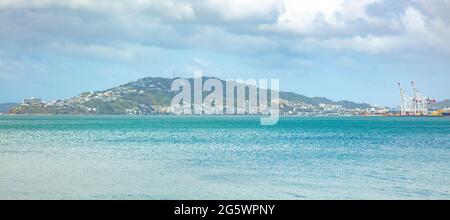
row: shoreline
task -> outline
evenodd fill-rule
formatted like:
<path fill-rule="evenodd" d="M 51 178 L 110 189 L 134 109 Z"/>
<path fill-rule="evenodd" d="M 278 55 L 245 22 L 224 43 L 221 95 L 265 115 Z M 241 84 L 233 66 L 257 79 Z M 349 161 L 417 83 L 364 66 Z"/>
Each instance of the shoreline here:
<path fill-rule="evenodd" d="M 217 114 L 213 115 L 201 114 L 203 115 L 197 115 L 193 114 L 189 115 L 162 114 L 135 115 L 116 114 L 0 114 L 0 116 L 20 116 L 18 117 L 25 116 L 115 116 L 120 117 L 124 116 L 133 117 L 146 117 L 159 116 L 182 117 L 265 117 L 269 115 L 254 115 L 240 114 L 228 115 L 224 114 L 220 115 Z M 404 115 L 406 116 L 398 115 L 279 115 L 279 117 L 303 117 L 307 118 L 311 117 L 343 117 L 341 118 L 350 117 L 370 117 L 391 118 L 444 118 L 449 116 L 437 115 L 426 115 L 422 116 Z"/>

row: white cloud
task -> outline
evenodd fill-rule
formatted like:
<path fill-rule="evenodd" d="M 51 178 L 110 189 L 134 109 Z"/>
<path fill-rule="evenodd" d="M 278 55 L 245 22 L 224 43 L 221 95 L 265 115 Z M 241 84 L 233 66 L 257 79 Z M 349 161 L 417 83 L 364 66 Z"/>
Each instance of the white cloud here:
<path fill-rule="evenodd" d="M 323 39 L 311 38 L 305 39 L 299 46 L 298 44 L 296 50 L 306 50 L 304 49 L 313 50 L 318 48 L 321 49 L 330 49 L 340 51 L 356 51 L 360 52 L 373 54 L 390 52 L 404 47 L 404 43 L 402 42 L 402 38 L 398 36 L 379 36 L 369 35 L 365 37 L 359 36 L 340 38 L 335 37 Z"/>
<path fill-rule="evenodd" d="M 126 61 L 130 61 L 134 60 L 134 56 L 131 50 L 134 47 L 130 46 L 115 47 L 102 45 L 89 45 L 77 44 L 70 42 L 55 42 L 49 45 L 50 50 L 71 56 L 86 57 L 90 59 L 95 58 L 100 59 L 104 59 Z"/>
<path fill-rule="evenodd" d="M 351 24 L 349 23 L 359 20 L 363 20 L 368 22 L 372 22 L 376 19 L 369 16 L 366 12 L 366 8 L 371 5 L 382 2 L 379 0 L 371 0 L 353 1 L 335 0 L 337 1 L 321 0 L 312 1 L 306 0 L 284 0 L 284 6 L 285 10 L 279 16 L 275 24 L 263 24 L 260 28 L 264 30 L 269 30 L 283 32 L 289 32 L 301 34 L 310 34 L 324 31 L 320 29 L 336 30 L 346 28 Z"/>
<path fill-rule="evenodd" d="M 340 36 L 331 34 L 323 36 L 306 33 L 304 39 L 300 41 L 300 45 L 296 45 L 298 51 L 306 49 L 314 50 L 314 48 L 329 49 L 343 51 L 355 51 L 373 54 L 382 53 L 386 54 L 395 51 L 417 49 L 421 50 L 428 49 L 433 49 L 450 53 L 450 46 L 447 42 L 450 37 L 450 26 L 438 16 L 430 17 L 412 6 L 408 6 L 399 14 L 391 18 L 371 18 L 371 21 L 378 20 L 372 24 L 378 24 L 379 21 L 387 27 L 385 33 L 375 30 L 368 29 L 361 34 L 352 34 Z M 369 16 L 361 16 L 369 19 Z"/>
<path fill-rule="evenodd" d="M 426 46 L 433 47 L 436 49 L 441 49 L 445 51 L 450 52 L 450 46 L 448 43 L 448 39 L 450 39 L 450 26 L 437 17 L 433 18 L 428 17 L 421 12 L 414 8 L 410 7 L 405 10 L 404 16 L 403 14 L 401 21 L 405 30 L 405 37 L 413 44 L 419 46 Z"/>
<path fill-rule="evenodd" d="M 130 15 L 138 13 L 149 13 L 149 12 L 167 19 L 182 20 L 186 20 L 195 18 L 195 14 L 192 7 L 188 2 L 171 0 L 164 1 L 154 0 L 129 0 L 125 1 L 119 0 L 63 0 L 65 1 L 57 0 L 0 0 L 0 9 L 40 9 L 52 7 L 58 7 L 76 10 L 86 10 L 110 14 L 112 16 L 120 16 L 124 13 Z"/>
<path fill-rule="evenodd" d="M 33 44 L 52 45 L 51 49 L 66 53 L 68 50 L 89 53 L 110 59 L 112 55 L 122 60 L 132 59 L 133 53 L 125 49 L 122 45 L 134 45 L 144 43 L 151 46 L 178 48 L 197 48 L 222 52 L 247 53 L 276 52 L 282 48 L 290 48 L 292 44 L 302 47 L 336 50 L 352 50 L 364 53 L 385 53 L 407 49 L 431 49 L 450 53 L 450 47 L 446 40 L 450 38 L 450 17 L 447 9 L 450 9 L 450 0 L 411 0 L 389 14 L 370 13 L 370 8 L 387 4 L 382 0 L 282 0 L 212 0 L 182 1 L 136 0 L 122 1 L 100 0 L 93 1 L 83 0 L 0 0 L 0 33 L 5 44 L 28 45 Z"/>
<path fill-rule="evenodd" d="M 414 1 L 419 3 L 418 7 L 419 6 L 425 14 L 431 17 L 440 18 L 448 22 L 450 22 L 450 12 L 449 14 L 450 8 L 450 0 L 416 0 Z"/>
<path fill-rule="evenodd" d="M 200 2 L 197 6 L 198 9 L 203 8 L 216 13 L 225 21 L 240 21 L 248 19 L 270 19 L 271 17 L 280 13 L 283 8 L 283 2 L 276 0 L 205 0 Z"/>

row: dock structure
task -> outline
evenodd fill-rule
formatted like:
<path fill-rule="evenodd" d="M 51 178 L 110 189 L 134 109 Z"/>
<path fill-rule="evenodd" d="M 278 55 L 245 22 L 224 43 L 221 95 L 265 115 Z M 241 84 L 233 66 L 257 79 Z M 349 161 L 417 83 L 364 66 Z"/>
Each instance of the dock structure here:
<path fill-rule="evenodd" d="M 428 107 L 430 103 L 436 102 L 435 99 L 434 99 L 427 97 L 422 96 L 419 91 L 416 87 L 414 81 L 411 81 L 411 85 L 413 90 L 413 96 L 408 96 L 405 91 L 401 86 L 400 82 L 398 82 L 398 84 L 400 91 L 401 102 L 400 109 L 400 114 L 403 115 L 408 116 L 406 115 L 415 116 L 423 116 L 428 115 Z"/>

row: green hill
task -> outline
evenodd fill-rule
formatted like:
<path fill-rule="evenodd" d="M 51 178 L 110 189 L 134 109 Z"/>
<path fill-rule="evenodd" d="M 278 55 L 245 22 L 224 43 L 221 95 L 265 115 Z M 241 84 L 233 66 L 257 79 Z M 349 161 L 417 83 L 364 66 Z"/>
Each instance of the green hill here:
<path fill-rule="evenodd" d="M 34 105 L 27 105 L 21 104 L 11 109 L 9 113 L 16 114 L 99 114 L 103 115 L 114 114 L 155 114 L 168 113 L 171 101 L 175 93 L 171 91 L 171 86 L 173 79 L 157 77 L 147 77 L 106 90 L 93 92 L 85 92 L 73 98 Z M 279 92 L 280 98 L 288 103 L 295 103 L 296 106 L 300 105 L 317 106 L 321 104 L 334 105 L 339 105 L 345 108 L 370 108 L 369 104 L 361 104 L 348 101 L 343 101 L 335 102 L 323 97 L 308 97 L 291 92 Z M 219 79 L 223 84 L 225 90 L 225 81 Z M 203 81 L 209 79 L 209 77 L 204 77 Z M 192 85 L 193 79 L 189 79 Z"/>

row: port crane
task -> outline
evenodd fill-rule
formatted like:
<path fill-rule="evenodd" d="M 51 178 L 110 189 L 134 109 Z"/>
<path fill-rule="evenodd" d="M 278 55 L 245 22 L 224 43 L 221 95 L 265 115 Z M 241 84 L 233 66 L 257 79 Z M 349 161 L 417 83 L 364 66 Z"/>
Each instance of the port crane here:
<path fill-rule="evenodd" d="M 414 81 L 411 81 L 411 85 L 413 90 L 413 96 L 411 97 L 408 96 L 405 91 L 401 86 L 400 82 L 398 82 L 398 86 L 400 90 L 401 103 L 400 108 L 400 114 L 403 115 L 419 116 L 424 115 L 428 115 L 428 105 L 436 101 L 434 99 L 427 97 L 421 96 L 420 91 L 417 89 Z"/>

